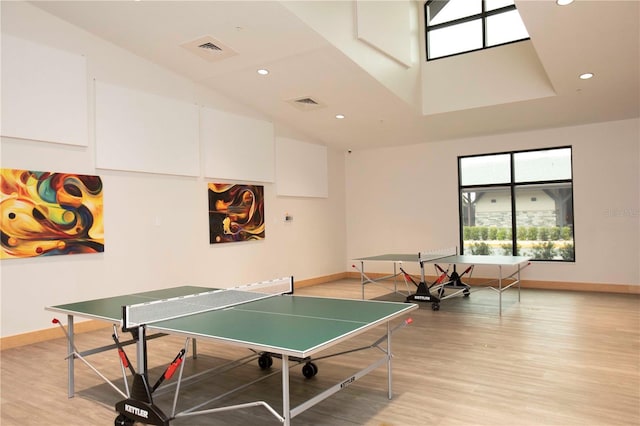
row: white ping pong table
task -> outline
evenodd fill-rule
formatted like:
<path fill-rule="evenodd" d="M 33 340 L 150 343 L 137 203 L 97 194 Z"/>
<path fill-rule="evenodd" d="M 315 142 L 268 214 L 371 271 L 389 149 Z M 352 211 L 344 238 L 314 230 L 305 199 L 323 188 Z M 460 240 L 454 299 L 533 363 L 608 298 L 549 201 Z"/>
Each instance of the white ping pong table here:
<path fill-rule="evenodd" d="M 393 291 L 406 296 L 408 301 L 431 302 L 432 310 L 439 310 L 441 301 L 460 295 L 467 297 L 474 291 L 488 289 L 493 290 L 499 294 L 499 314 L 502 315 L 502 293 L 516 285 L 518 290 L 518 302 L 520 302 L 520 286 L 522 269 L 530 264 L 531 258 L 526 256 L 486 255 L 468 255 L 452 254 L 456 249 L 434 252 L 425 252 L 413 254 L 386 254 L 353 259 L 360 262 L 359 269 L 354 263 L 353 267 L 359 271 L 361 279 L 362 299 L 365 299 L 365 287 L 370 284 L 382 285 L 388 288 L 388 280 L 393 279 Z M 473 288 L 462 280 L 465 275 L 470 278 L 476 265 L 488 265 L 496 268 L 496 276 Z M 375 278 L 368 276 L 364 269 L 367 262 L 384 262 L 393 264 L 393 273 Z M 418 263 L 420 270 L 419 283 L 403 269 L 403 263 Z M 436 278 L 434 282 L 426 283 L 425 264 L 434 264 Z M 404 289 L 398 289 L 398 277 L 403 277 Z M 466 266 L 463 272 L 457 272 L 460 265 Z M 504 275 L 507 268 L 512 270 L 510 274 Z M 415 285 L 415 292 L 411 291 Z"/>
<path fill-rule="evenodd" d="M 116 404 L 116 425 L 131 425 L 135 422 L 166 426 L 174 419 L 261 406 L 285 425 L 290 425 L 293 418 L 381 366 L 387 365 L 388 397 L 392 399 L 392 332 L 410 323 L 410 318 L 400 322 L 400 317 L 417 308 L 417 304 L 298 296 L 293 295 L 293 277 L 288 277 L 227 289 L 218 289 L 187 286 L 52 306 L 45 309 L 68 315 L 66 328 L 57 320 L 68 340 L 68 397 L 74 396 L 74 361 L 79 360 L 88 366 L 124 398 Z M 189 380 L 182 377 L 188 346 L 193 345 L 194 355 L 196 338 L 249 349 L 247 357 L 232 362 L 246 364 L 247 360 L 256 359 L 261 369 L 271 369 L 274 357 L 281 360 L 282 412 L 263 401 L 251 401 L 246 403 L 203 409 L 206 405 L 217 403 L 232 393 L 226 392 L 192 408 L 180 411 L 176 409 L 181 385 Z M 292 366 L 303 365 L 302 374 L 309 379 L 318 373 L 316 361 L 369 349 L 381 351 L 383 355 L 367 366 L 295 407 L 290 407 L 289 371 Z M 157 381 L 151 386 L 147 365 L 147 341 L 159 335 L 156 333 L 186 336 L 185 344 Z M 74 336 L 74 316 L 112 322 L 114 344 L 80 352 L 76 347 Z M 92 365 L 87 359 L 90 354 L 118 349 L 125 389 L 119 388 Z M 322 352 L 355 336 L 386 324 L 385 334 L 370 345 L 326 355 L 317 356 Z M 154 404 L 154 394 L 177 370 L 178 376 L 173 405 L 168 412 Z M 133 368 L 123 348 L 129 344 L 135 344 L 137 368 Z M 118 326 L 133 336 L 130 341 L 121 342 L 118 336 Z M 130 390 L 127 368 L 133 378 Z M 255 383 L 273 374 L 260 377 L 250 383 Z M 398 320 L 398 324 L 391 326 L 393 320 Z M 247 388 L 246 383 L 236 390 Z"/>

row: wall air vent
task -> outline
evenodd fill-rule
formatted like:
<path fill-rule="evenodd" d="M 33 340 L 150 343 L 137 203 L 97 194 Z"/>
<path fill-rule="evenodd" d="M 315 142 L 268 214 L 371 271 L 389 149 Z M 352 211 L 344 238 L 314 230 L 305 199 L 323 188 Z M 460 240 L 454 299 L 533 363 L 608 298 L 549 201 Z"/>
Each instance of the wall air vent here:
<path fill-rule="evenodd" d="M 317 99 L 309 96 L 300 97 L 292 99 L 285 101 L 293 106 L 302 111 L 308 111 L 317 109 L 325 107 L 326 105 Z"/>
<path fill-rule="evenodd" d="M 192 41 L 181 44 L 182 47 L 204 59 L 210 61 L 218 61 L 238 54 L 238 53 L 218 40 L 210 36 L 203 36 Z"/>

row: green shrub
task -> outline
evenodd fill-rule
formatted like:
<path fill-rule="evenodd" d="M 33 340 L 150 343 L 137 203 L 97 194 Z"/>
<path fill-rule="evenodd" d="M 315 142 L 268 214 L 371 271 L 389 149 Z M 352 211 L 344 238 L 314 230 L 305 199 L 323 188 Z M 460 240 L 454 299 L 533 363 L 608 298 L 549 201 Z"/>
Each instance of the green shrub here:
<path fill-rule="evenodd" d="M 463 229 L 464 240 L 478 240 L 478 228 L 474 226 L 468 226 Z"/>
<path fill-rule="evenodd" d="M 558 253 L 562 258 L 564 260 L 571 260 L 571 261 L 575 260 L 574 244 L 564 244 L 564 245 L 558 248 Z"/>
<path fill-rule="evenodd" d="M 496 227 L 490 227 L 488 230 L 488 239 L 491 240 L 497 240 L 498 238 L 497 239 L 498 228 Z"/>
<path fill-rule="evenodd" d="M 470 235 L 470 227 L 468 226 L 463 226 L 463 240 L 469 240 L 470 238 L 469 233 Z"/>
<path fill-rule="evenodd" d="M 532 227 L 528 227 L 526 233 L 526 239 L 532 241 L 533 241 L 537 240 L 538 236 L 538 228 L 533 226 Z"/>
<path fill-rule="evenodd" d="M 479 228 L 479 239 L 482 240 L 487 240 L 488 238 L 489 231 L 488 227 L 484 226 L 480 227 Z"/>
<path fill-rule="evenodd" d="M 561 228 L 556 226 L 549 229 L 549 239 L 553 241 L 557 241 L 561 239 Z"/>
<path fill-rule="evenodd" d="M 512 235 L 511 228 L 503 227 L 497 229 L 497 233 L 496 238 L 498 240 L 510 240 L 512 239 Z"/>
<path fill-rule="evenodd" d="M 555 244 L 551 241 L 539 244 L 535 244 L 532 248 L 532 258 L 540 260 L 549 260 L 554 258 L 555 252 Z"/>
<path fill-rule="evenodd" d="M 528 236 L 527 227 L 522 226 L 518 226 L 520 227 L 517 227 L 517 239 L 520 240 L 527 240 L 527 234 Z"/>
<path fill-rule="evenodd" d="M 566 241 L 568 240 L 572 240 L 573 239 L 573 235 L 571 227 L 565 226 L 566 227 L 562 227 L 561 234 L 562 239 Z"/>
<path fill-rule="evenodd" d="M 538 240 L 545 241 L 551 240 L 550 239 L 550 229 L 547 227 L 542 227 L 538 228 Z"/>
<path fill-rule="evenodd" d="M 469 248 L 471 252 L 471 254 L 478 255 L 489 255 L 490 253 L 490 249 L 489 245 L 483 242 L 479 242 L 481 243 L 475 243 L 470 245 Z"/>

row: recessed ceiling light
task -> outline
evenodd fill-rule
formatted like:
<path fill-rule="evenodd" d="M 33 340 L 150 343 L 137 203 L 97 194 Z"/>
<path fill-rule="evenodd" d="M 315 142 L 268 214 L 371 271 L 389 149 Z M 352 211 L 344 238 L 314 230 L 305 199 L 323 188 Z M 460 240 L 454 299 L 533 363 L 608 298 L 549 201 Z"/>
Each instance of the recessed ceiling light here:
<path fill-rule="evenodd" d="M 557 5 L 561 6 L 565 6 L 570 4 L 573 3 L 574 0 L 556 0 Z"/>
<path fill-rule="evenodd" d="M 258 68 L 257 73 L 261 75 L 265 75 L 269 74 L 269 71 L 266 69 L 259 69 Z"/>
<path fill-rule="evenodd" d="M 594 75 L 593 73 L 584 73 L 579 76 L 579 78 L 583 80 L 587 80 L 595 76 Z"/>
<path fill-rule="evenodd" d="M 337 119 L 344 119 L 345 117 L 345 115 L 341 114 L 336 114 L 335 117 Z"/>

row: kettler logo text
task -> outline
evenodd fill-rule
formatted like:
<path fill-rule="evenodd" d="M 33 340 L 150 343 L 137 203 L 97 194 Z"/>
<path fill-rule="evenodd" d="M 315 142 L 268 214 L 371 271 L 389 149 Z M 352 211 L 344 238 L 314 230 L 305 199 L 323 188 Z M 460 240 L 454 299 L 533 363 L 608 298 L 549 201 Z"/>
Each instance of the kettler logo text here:
<path fill-rule="evenodd" d="M 429 301 L 432 298 L 429 296 L 414 295 L 414 299 L 419 300 Z"/>
<path fill-rule="evenodd" d="M 125 403 L 124 407 L 125 411 L 126 411 L 139 417 L 146 418 L 148 418 L 148 411 Z"/>
<path fill-rule="evenodd" d="M 348 386 L 354 382 L 355 382 L 356 378 L 357 377 L 353 376 L 342 383 L 340 384 L 340 388 L 342 389 Z"/>

